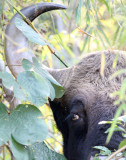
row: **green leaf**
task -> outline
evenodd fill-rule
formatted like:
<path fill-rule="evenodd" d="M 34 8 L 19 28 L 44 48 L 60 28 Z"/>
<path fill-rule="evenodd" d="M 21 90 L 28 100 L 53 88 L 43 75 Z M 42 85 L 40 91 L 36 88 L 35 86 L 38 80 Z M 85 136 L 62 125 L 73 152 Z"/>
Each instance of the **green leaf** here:
<path fill-rule="evenodd" d="M 28 68 L 33 68 L 34 71 L 40 75 L 45 79 L 47 83 L 49 88 L 50 88 L 50 94 L 49 96 L 51 100 L 54 100 L 54 98 L 61 98 L 63 96 L 64 92 L 65 92 L 63 87 L 48 73 L 49 72 L 45 70 L 42 65 L 38 62 L 37 58 L 33 57 L 33 64 L 29 61 L 28 60 L 24 60 L 23 63 L 24 68 L 27 68 L 28 69 L 27 65 L 28 66 L 30 67 Z"/>
<path fill-rule="evenodd" d="M 3 85 L 7 88 L 9 89 L 14 85 L 15 81 L 13 77 L 10 73 L 6 72 L 0 72 L 0 77 L 2 80 Z"/>
<path fill-rule="evenodd" d="M 4 104 L 0 103 L 0 146 L 4 144 L 8 141 L 10 137 L 10 133 L 12 132 L 10 132 L 9 119 L 8 114 L 6 108 Z"/>
<path fill-rule="evenodd" d="M 89 11 L 87 9 L 86 16 L 86 22 L 89 26 L 90 24 L 90 18 Z"/>
<path fill-rule="evenodd" d="M 11 133 L 14 139 L 19 143 L 25 145 L 30 145 L 36 142 L 42 142 L 46 137 L 48 133 L 48 130 L 46 125 L 43 119 L 42 120 L 42 115 L 39 109 L 34 106 L 30 105 L 20 105 L 12 111 L 10 115 L 10 121 L 12 133 Z"/>
<path fill-rule="evenodd" d="M 90 41 L 90 37 L 88 36 L 86 36 L 83 46 L 83 47 L 81 51 L 82 53 L 84 51 L 89 41 Z M 87 31 L 90 35 L 93 29 L 92 27 Z"/>
<path fill-rule="evenodd" d="M 52 84 L 55 89 L 55 97 L 57 98 L 61 98 L 64 94 L 65 91 L 63 87 L 55 84 L 53 82 Z"/>
<path fill-rule="evenodd" d="M 31 70 L 33 66 L 32 63 L 33 62 L 28 61 L 30 60 L 24 59 L 22 61 L 22 65 L 25 71 L 26 70 Z"/>
<path fill-rule="evenodd" d="M 80 23 L 79 22 L 79 20 L 81 16 L 81 9 L 83 4 L 83 0 L 79 0 L 79 4 L 76 10 L 75 18 L 76 20 L 76 24 Z M 76 2 L 75 1 L 75 3 L 76 3 Z"/>
<path fill-rule="evenodd" d="M 11 149 L 13 154 L 16 159 L 17 160 L 31 160 L 29 157 L 29 148 L 28 150 L 27 146 L 22 145 L 17 142 L 13 137 L 11 137 L 10 144 Z"/>
<path fill-rule="evenodd" d="M 112 15 L 110 6 L 109 5 L 106 0 L 101 0 L 99 1 L 105 4 L 110 15 L 111 16 Z"/>
<path fill-rule="evenodd" d="M 98 17 L 97 12 L 96 14 L 97 21 L 98 23 L 97 28 L 101 33 L 108 44 L 109 46 L 110 44 L 110 42 L 108 38 L 104 32 L 101 26 L 102 26 L 102 25 Z M 102 41 L 104 42 L 103 38 Z"/>
<path fill-rule="evenodd" d="M 112 124 L 112 121 L 101 121 L 97 124 Z"/>
<path fill-rule="evenodd" d="M 100 152 L 102 156 L 103 155 L 110 155 L 111 153 L 111 151 L 107 148 L 103 146 L 97 146 L 93 147 L 93 148 L 101 150 L 103 152 Z"/>
<path fill-rule="evenodd" d="M 89 0 L 86 1 L 86 5 L 89 11 L 90 8 L 90 5 L 91 1 Z"/>
<path fill-rule="evenodd" d="M 125 146 L 126 146 L 126 139 L 125 139 L 122 141 L 121 142 L 119 146 L 119 150 L 120 149 Z"/>
<path fill-rule="evenodd" d="M 49 72 L 45 70 L 35 57 L 33 57 L 34 72 L 35 71 L 36 72 L 46 79 L 46 81 L 47 81 L 50 88 L 50 97 L 52 101 L 54 98 L 54 97 L 57 98 L 61 98 L 63 95 L 65 91 L 63 87 L 48 73 Z M 55 90 L 55 95 L 54 92 L 54 88 Z"/>
<path fill-rule="evenodd" d="M 125 124 L 126 122 L 126 115 L 118 117 L 118 120 L 123 121 Z"/>
<path fill-rule="evenodd" d="M 26 99 L 25 93 L 23 91 L 17 83 L 15 83 L 13 88 L 14 96 L 19 99 L 25 101 Z"/>
<path fill-rule="evenodd" d="M 1 16 L 3 12 L 4 0 L 0 0 L 0 16 Z"/>
<path fill-rule="evenodd" d="M 94 157 L 93 160 L 101 160 L 97 157 Z"/>
<path fill-rule="evenodd" d="M 106 141 L 108 143 L 110 140 L 114 131 L 115 126 L 118 118 L 121 114 L 123 110 L 125 107 L 125 103 L 121 104 L 121 105 L 116 112 L 115 117 L 114 115 L 114 120 L 112 124 Z"/>
<path fill-rule="evenodd" d="M 99 38 L 102 43 L 104 48 L 106 48 L 105 42 L 104 42 L 103 38 L 102 38 L 100 33 L 98 32 L 95 33 L 97 38 L 98 36 Z M 99 43 L 99 40 L 98 41 Z"/>
<path fill-rule="evenodd" d="M 117 71 L 109 78 L 111 80 L 116 77 L 120 75 L 121 74 L 125 74 L 126 73 L 126 69 L 122 69 Z"/>
<path fill-rule="evenodd" d="M 24 89 L 27 96 L 27 99 L 31 102 L 37 106 L 44 105 L 42 104 L 46 103 L 48 98 L 50 94 L 50 90 L 48 85 L 44 78 L 38 74 L 32 71 L 27 71 L 20 73 L 17 78 L 18 85 L 19 83 L 21 87 L 22 88 Z"/>
<path fill-rule="evenodd" d="M 64 156 L 53 151 L 48 148 L 45 144 L 46 143 L 37 143 L 31 146 L 30 147 L 31 152 L 32 151 L 34 155 L 34 159 L 37 160 L 65 160 L 65 157 Z"/>
<path fill-rule="evenodd" d="M 23 100 L 27 99 L 25 97 L 25 95 L 23 91 L 17 83 L 11 74 L 7 72 L 0 72 L 0 77 L 2 80 L 3 85 L 7 88 L 9 89 L 13 89 L 14 93 L 14 96 L 19 99 Z"/>
<path fill-rule="evenodd" d="M 117 125 L 115 125 L 114 128 L 113 132 L 114 130 L 114 132 L 117 131 L 125 132 L 125 129 Z M 105 132 L 105 133 L 109 133 L 110 132 L 110 128 L 108 128 Z"/>
<path fill-rule="evenodd" d="M 55 94 L 55 90 L 51 83 L 49 82 L 51 81 L 46 80 L 46 82 L 47 82 L 50 89 L 50 95 L 49 96 L 52 101 L 53 101 L 56 96 Z"/>
<path fill-rule="evenodd" d="M 122 151 L 124 152 L 122 153 L 125 159 L 126 159 L 126 151 Z"/>
<path fill-rule="evenodd" d="M 37 44 L 43 45 L 47 45 L 41 36 L 36 32 L 25 22 L 23 22 L 25 21 L 19 18 L 16 18 L 15 21 L 16 26 L 21 32 L 22 30 L 22 32 L 24 35 L 25 36 L 29 39 L 28 40 Z"/>
<path fill-rule="evenodd" d="M 63 95 L 65 91 L 63 87 L 47 72 L 34 56 L 33 61 L 33 63 L 25 59 L 22 62 L 22 64 L 25 70 L 35 70 L 33 71 L 28 71 L 22 72 L 18 75 L 17 79 L 17 83 L 15 80 L 12 75 L 7 72 L 0 72 L 0 78 L 2 79 L 3 85 L 7 88 L 12 89 L 13 87 L 14 95 L 15 97 L 21 100 L 25 101 L 27 100 L 37 106 L 41 106 L 45 103 L 46 103 L 49 96 L 51 100 L 54 100 L 54 98 L 61 98 Z"/>

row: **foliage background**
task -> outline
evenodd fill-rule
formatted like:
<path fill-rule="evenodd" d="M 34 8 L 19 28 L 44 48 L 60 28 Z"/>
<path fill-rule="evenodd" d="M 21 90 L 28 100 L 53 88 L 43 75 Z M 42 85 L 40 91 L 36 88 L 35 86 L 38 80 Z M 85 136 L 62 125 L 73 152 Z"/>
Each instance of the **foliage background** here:
<path fill-rule="evenodd" d="M 126 50 L 126 28 L 125 30 L 126 22 L 126 16 L 125 18 L 126 10 L 126 0 L 70 0 L 38 0 L 21 0 L 23 1 L 15 0 L 11 0 L 11 3 L 16 6 L 18 10 L 32 4 L 40 2 L 53 2 L 63 4 L 69 8 L 65 11 L 54 11 L 44 14 L 34 21 L 35 27 L 40 31 L 44 38 L 52 44 L 57 51 L 58 56 L 69 66 L 75 64 L 87 53 L 100 50 L 109 49 L 115 49 Z M 51 111 L 47 104 L 40 108 L 44 116 L 49 129 L 49 134 L 46 142 L 50 148 L 62 154 L 62 138 L 60 134 L 56 128 Z M 0 58 L 4 60 L 4 33 L 6 26 L 9 22 L 9 21 L 15 13 L 14 9 L 5 1 L 1 0 L 0 3 Z M 39 60 L 48 66 L 54 68 L 63 68 L 64 66 L 55 56 L 51 54 L 49 50 L 44 46 L 31 44 L 31 46 Z M 5 155 L 7 160 L 9 160 L 10 156 L 9 152 L 5 148 Z M 92 36 L 92 37 L 89 36 L 80 32 L 79 31 L 78 27 Z M 4 100 L 2 95 L 0 100 L 5 103 L 9 108 L 9 104 Z M 3 158 L 3 154 L 1 154 L 1 159 Z"/>

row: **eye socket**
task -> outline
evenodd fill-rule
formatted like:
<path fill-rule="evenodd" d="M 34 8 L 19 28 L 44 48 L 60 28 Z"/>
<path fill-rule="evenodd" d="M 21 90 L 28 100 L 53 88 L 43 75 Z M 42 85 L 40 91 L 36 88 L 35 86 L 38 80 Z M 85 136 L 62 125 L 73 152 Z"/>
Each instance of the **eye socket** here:
<path fill-rule="evenodd" d="M 72 119 L 74 121 L 78 120 L 80 118 L 78 114 L 73 114 Z"/>

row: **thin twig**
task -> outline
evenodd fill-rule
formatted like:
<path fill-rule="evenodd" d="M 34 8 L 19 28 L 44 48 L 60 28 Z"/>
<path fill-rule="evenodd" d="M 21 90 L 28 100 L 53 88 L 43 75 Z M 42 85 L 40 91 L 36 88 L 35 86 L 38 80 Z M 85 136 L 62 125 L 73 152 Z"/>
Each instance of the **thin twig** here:
<path fill-rule="evenodd" d="M 54 147 L 46 140 L 44 141 L 50 146 L 53 151 L 55 151 Z"/>
<path fill-rule="evenodd" d="M 97 38 L 95 37 L 83 30 L 78 27 L 77 27 L 79 31 L 80 32 L 89 36 L 93 38 Z"/>
<path fill-rule="evenodd" d="M 11 160 L 15 160 L 15 159 L 11 150 L 9 146 L 7 144 L 6 146 L 11 155 Z"/>
<path fill-rule="evenodd" d="M 3 146 L 3 160 L 5 160 L 5 148 Z"/>
<path fill-rule="evenodd" d="M 55 133 L 50 133 L 49 136 L 55 140 L 55 141 L 61 145 L 61 147 L 63 147 L 62 143 L 60 143 L 54 136 L 50 135 Z"/>
<path fill-rule="evenodd" d="M 6 64 L 5 66 L 23 66 L 21 65 L 10 65 Z"/>
<path fill-rule="evenodd" d="M 4 44 L 5 41 L 5 37 L 3 33 L 2 35 L 3 31 L 5 34 L 5 29 L 3 25 L 4 19 L 4 0 L 2 3 L 2 25 L 1 30 L 2 40 L 4 52 L 3 55 L 4 63 L 6 61 L 5 58 L 5 42 Z M 4 89 L 2 85 L 2 94 L 4 94 Z M 5 65 L 4 66 L 4 70 L 6 70 Z"/>
<path fill-rule="evenodd" d="M 49 45 L 47 45 L 47 46 L 53 55 L 54 54 L 56 57 L 57 58 L 65 65 L 65 67 L 69 68 L 68 67 L 63 61 L 64 60 L 61 60 L 59 56 L 57 56 L 55 52 L 51 49 Z"/>
<path fill-rule="evenodd" d="M 111 160 L 113 158 L 119 153 L 125 150 L 126 148 L 126 144 L 125 146 L 115 152 L 108 158 L 105 160 Z"/>

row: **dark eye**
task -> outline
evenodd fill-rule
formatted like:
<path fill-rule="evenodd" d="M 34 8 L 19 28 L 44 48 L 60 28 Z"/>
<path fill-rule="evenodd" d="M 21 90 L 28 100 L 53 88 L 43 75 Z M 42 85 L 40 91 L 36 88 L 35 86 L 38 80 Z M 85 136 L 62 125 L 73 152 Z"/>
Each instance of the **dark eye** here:
<path fill-rule="evenodd" d="M 79 115 L 75 114 L 73 114 L 72 119 L 74 121 L 78 120 L 80 118 Z"/>

